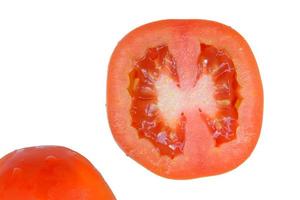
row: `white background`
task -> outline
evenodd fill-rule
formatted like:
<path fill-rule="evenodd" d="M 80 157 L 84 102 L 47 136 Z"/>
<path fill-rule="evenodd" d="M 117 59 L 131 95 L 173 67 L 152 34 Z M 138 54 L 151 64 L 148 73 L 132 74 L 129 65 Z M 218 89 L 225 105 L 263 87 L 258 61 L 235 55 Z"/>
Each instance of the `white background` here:
<path fill-rule="evenodd" d="M 300 100 L 299 96 L 300 76 L 300 40 L 299 7 L 296 1 L 214 1 L 210 0 L 182 1 L 131 1 L 127 0 L 119 1 L 80 1 L 74 0 L 28 1 L 0 0 L 0 158 L 15 149 L 34 145 L 53 144 L 67 146 L 83 154 L 99 169 L 119 200 L 138 200 L 169 199 L 173 200 L 248 199 L 299 199 L 300 172 Z M 215 20 L 231 26 L 241 33 L 250 44 L 258 62 L 263 82 L 265 99 L 263 128 L 259 142 L 251 157 L 237 169 L 222 175 L 183 181 L 168 180 L 153 174 L 125 156 L 113 139 L 108 126 L 105 103 L 106 99 L 106 84 L 107 66 L 114 47 L 123 36 L 134 28 L 148 22 L 167 18 L 198 18 Z"/>

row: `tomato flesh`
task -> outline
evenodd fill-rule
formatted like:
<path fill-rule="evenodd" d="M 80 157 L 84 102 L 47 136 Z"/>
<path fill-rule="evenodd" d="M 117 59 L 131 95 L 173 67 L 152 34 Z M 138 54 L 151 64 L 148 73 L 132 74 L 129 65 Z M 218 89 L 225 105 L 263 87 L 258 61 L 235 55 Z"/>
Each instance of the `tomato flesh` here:
<path fill-rule="evenodd" d="M 156 83 L 160 81 L 161 77 L 168 76 L 175 84 L 177 88 L 173 89 L 181 92 L 180 83 L 176 63 L 173 57 L 170 53 L 167 45 L 162 45 L 153 48 L 149 48 L 144 57 L 136 61 L 135 66 L 129 75 L 130 83 L 128 90 L 132 99 L 130 114 L 132 119 L 132 126 L 137 130 L 140 137 L 144 137 L 148 139 L 155 145 L 162 155 L 167 155 L 173 157 L 183 152 L 185 141 L 185 125 L 186 119 L 184 111 L 180 112 L 180 116 L 175 117 L 175 123 L 168 123 L 164 117 L 162 112 L 159 108 L 158 87 Z M 235 69 L 233 63 L 223 50 L 220 50 L 210 45 L 201 44 L 201 51 L 198 61 L 198 67 L 196 79 L 192 87 L 196 87 L 199 80 L 204 76 L 208 76 L 213 80 L 215 91 L 207 91 L 212 93 L 217 106 L 217 111 L 212 114 L 205 113 L 205 110 L 200 107 L 196 108 L 205 119 L 217 146 L 232 140 L 236 137 L 237 119 L 237 113 L 236 102 L 238 98 L 237 83 L 235 75 Z M 192 98 L 192 102 L 201 101 L 201 99 L 194 99 L 191 90 L 185 93 L 183 98 Z M 161 93 L 168 93 L 167 95 L 172 95 L 172 89 L 167 89 Z M 158 85 L 165 85 L 171 83 L 162 83 Z M 162 107 L 166 105 L 171 102 L 167 102 Z"/>

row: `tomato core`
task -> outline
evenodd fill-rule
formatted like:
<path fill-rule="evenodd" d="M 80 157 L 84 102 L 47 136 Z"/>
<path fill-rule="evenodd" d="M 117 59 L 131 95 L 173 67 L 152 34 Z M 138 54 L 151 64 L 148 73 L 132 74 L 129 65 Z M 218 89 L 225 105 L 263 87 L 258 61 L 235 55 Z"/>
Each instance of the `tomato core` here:
<path fill-rule="evenodd" d="M 137 131 L 140 137 L 149 139 L 162 155 L 166 155 L 172 158 L 182 153 L 184 149 L 186 129 L 186 117 L 184 112 L 186 108 L 191 108 L 198 112 L 200 116 L 204 118 L 217 147 L 236 138 L 237 121 L 238 117 L 237 110 L 238 103 L 240 100 L 238 93 L 238 84 L 236 78 L 236 74 L 233 62 L 224 50 L 220 50 L 211 45 L 199 44 L 201 51 L 197 61 L 198 65 L 196 79 L 190 89 L 182 89 L 180 86 L 180 81 L 177 69 L 176 61 L 171 54 L 167 45 L 162 45 L 148 49 L 143 57 L 137 60 L 133 69 L 129 74 L 130 83 L 128 89 L 130 95 L 132 99 L 130 112 L 132 121 L 132 125 Z"/>

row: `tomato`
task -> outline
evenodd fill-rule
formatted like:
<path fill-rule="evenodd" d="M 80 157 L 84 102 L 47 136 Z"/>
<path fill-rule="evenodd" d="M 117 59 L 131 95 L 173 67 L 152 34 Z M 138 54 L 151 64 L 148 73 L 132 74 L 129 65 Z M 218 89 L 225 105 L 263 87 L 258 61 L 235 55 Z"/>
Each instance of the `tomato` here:
<path fill-rule="evenodd" d="M 33 147 L 17 150 L 3 157 L 0 161 L 0 200 L 18 200 L 22 199 L 31 200 L 78 200 L 82 199 L 89 200 L 111 200 L 115 199 L 114 196 L 102 177 L 89 161 L 79 154 L 67 148 L 56 146 L 41 146 L 37 147 Z"/>
<path fill-rule="evenodd" d="M 230 27 L 216 22 L 203 20 L 164 20 L 144 25 L 132 31 L 119 42 L 112 55 L 109 65 L 107 85 L 107 109 L 110 126 L 115 139 L 126 154 L 151 171 L 161 176 L 174 179 L 188 179 L 219 174 L 234 169 L 249 157 L 257 142 L 261 130 L 263 107 L 263 93 L 261 80 L 257 64 L 252 51 L 243 37 Z"/>

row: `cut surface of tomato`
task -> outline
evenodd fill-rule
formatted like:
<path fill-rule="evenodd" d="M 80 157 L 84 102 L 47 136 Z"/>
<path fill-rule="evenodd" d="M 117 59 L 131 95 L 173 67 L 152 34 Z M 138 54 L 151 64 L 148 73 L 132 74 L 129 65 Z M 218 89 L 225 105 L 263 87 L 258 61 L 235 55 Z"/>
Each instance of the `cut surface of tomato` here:
<path fill-rule="evenodd" d="M 215 22 L 202 20 L 166 20 L 148 24 L 138 28 L 123 38 L 113 53 L 109 68 L 107 91 L 107 108 L 109 120 L 113 135 L 120 146 L 127 154 L 150 170 L 162 176 L 178 179 L 193 178 L 217 174 L 225 172 L 236 167 L 248 157 L 254 148 L 260 132 L 262 118 L 263 100 L 262 87 L 257 65 L 249 46 L 241 36 L 231 28 Z"/>
<path fill-rule="evenodd" d="M 0 199 L 3 200 L 36 199 L 43 200 L 72 200 L 76 199 L 95 200 L 103 199 L 104 200 L 111 200 L 115 199 L 113 194 L 107 184 L 99 173 L 86 158 L 75 152 L 64 147 L 54 146 L 41 146 L 37 147 L 33 147 L 16 150 L 0 159 Z"/>

